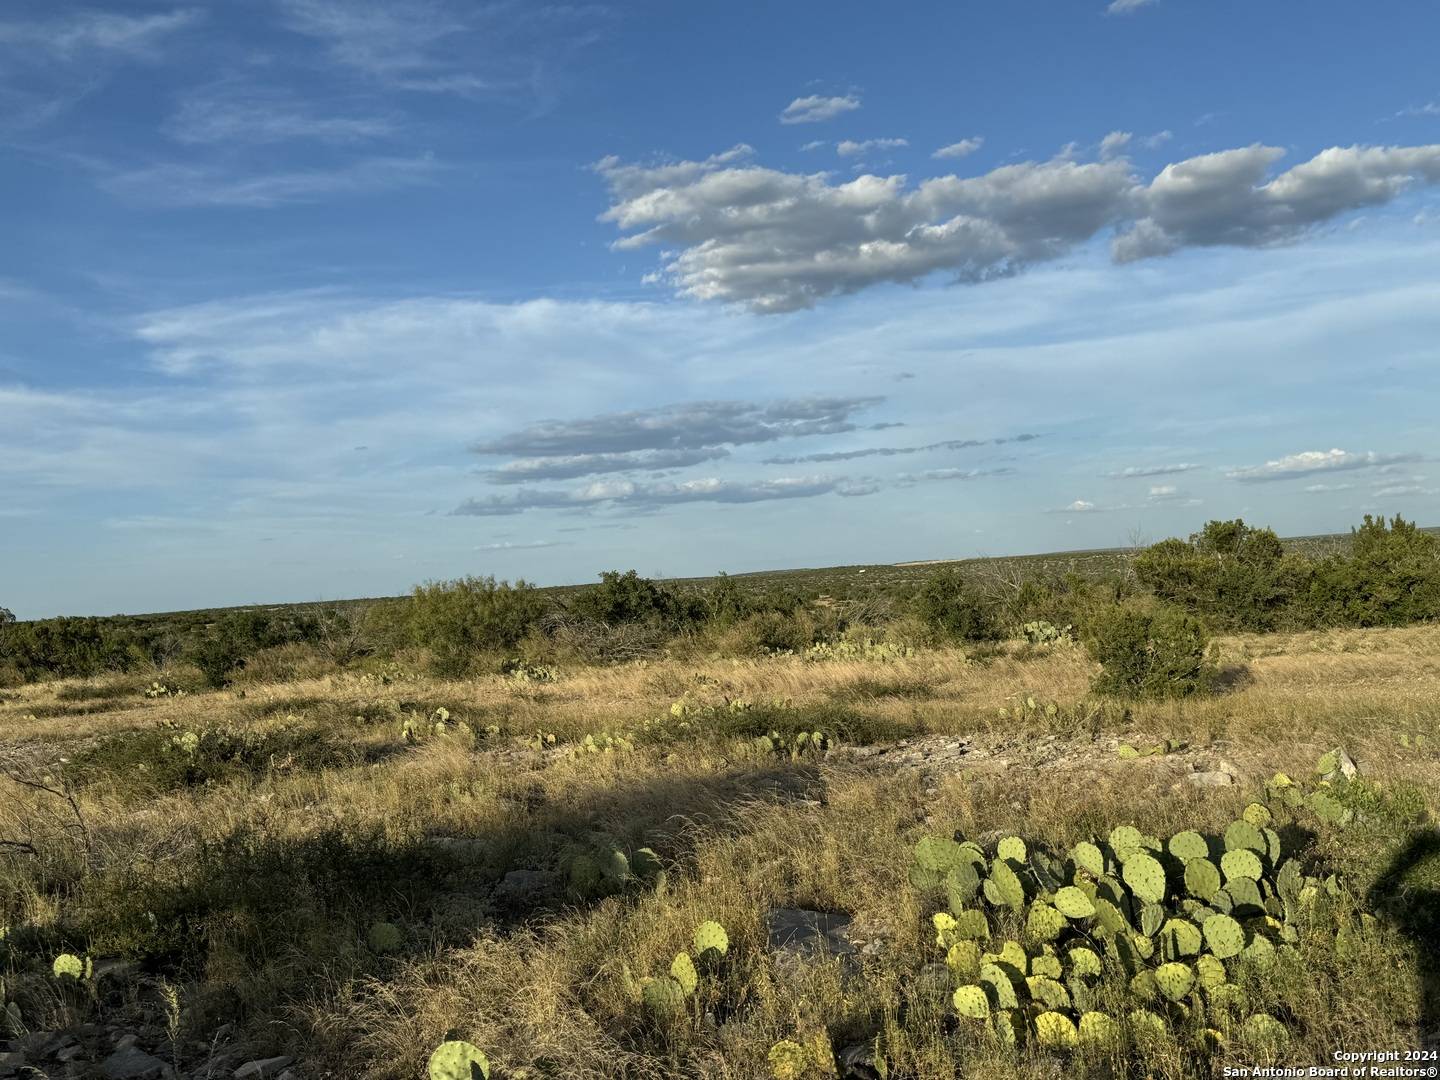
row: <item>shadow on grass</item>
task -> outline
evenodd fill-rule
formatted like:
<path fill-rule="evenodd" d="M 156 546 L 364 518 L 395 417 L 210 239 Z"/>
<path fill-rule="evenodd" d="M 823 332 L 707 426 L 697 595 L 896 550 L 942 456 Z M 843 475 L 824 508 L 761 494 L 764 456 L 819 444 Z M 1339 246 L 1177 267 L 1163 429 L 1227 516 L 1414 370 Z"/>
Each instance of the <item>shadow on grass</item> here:
<path fill-rule="evenodd" d="M 1412 940 L 1416 951 L 1421 1002 L 1420 1027 L 1420 1048 L 1440 1049 L 1440 830 L 1432 827 L 1414 832 L 1369 892 L 1368 901 L 1374 910 L 1388 918 Z"/>

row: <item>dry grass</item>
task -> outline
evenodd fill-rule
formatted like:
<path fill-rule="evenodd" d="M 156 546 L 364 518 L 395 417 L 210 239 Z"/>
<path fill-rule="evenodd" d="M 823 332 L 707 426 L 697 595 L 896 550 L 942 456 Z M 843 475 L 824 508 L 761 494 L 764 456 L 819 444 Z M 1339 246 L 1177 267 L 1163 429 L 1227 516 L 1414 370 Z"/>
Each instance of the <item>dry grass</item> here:
<path fill-rule="evenodd" d="M 1278 768 L 1303 774 L 1319 753 L 1340 742 L 1384 786 L 1413 789 L 1432 814 L 1440 806 L 1440 628 L 1229 638 L 1219 644 L 1233 689 L 1216 698 L 1097 710 L 1086 699 L 1091 667 L 1080 649 L 1009 646 L 982 660 L 944 649 L 885 663 L 675 659 L 567 672 L 555 684 L 409 679 L 383 684 L 344 673 L 179 698 L 146 699 L 139 688 L 89 699 L 51 684 L 5 693 L 0 709 L 9 760 L 43 772 L 170 722 L 180 730 L 222 729 L 262 737 L 303 728 L 353 751 L 361 763 L 313 769 L 298 754 L 276 754 L 202 787 L 145 788 L 132 772 L 97 773 L 76 793 L 91 844 L 90 865 L 51 797 L 1 781 L 0 837 L 34 844 L 37 855 L 0 853 L 0 921 L 27 927 L 44 948 L 157 949 L 151 961 L 185 986 L 187 1018 L 197 1031 L 238 1015 L 263 1049 L 282 1043 L 306 1056 L 316 1074 L 389 1080 L 418 1076 L 430 1048 L 454 1031 L 488 1048 L 503 1077 L 760 1077 L 769 1044 L 826 1030 L 837 1048 L 883 1031 L 899 1076 L 1196 1075 L 1200 1066 L 1183 1046 L 1162 1042 L 1138 1058 L 1008 1057 L 956 1034 L 945 1010 L 916 993 L 917 973 L 934 958 L 925 909 L 905 878 L 910 845 L 921 832 L 1016 833 L 1059 848 L 1128 820 L 1155 832 L 1224 826 L 1253 792 L 1246 784 L 1216 792 L 1174 783 L 1176 766 L 1161 759 L 1118 763 L 1115 739 L 1181 738 L 1259 778 Z M 1291 974 L 1304 1055 L 1317 1059 L 1331 1048 L 1415 1046 L 1420 1013 L 1410 942 L 1388 931 L 1368 955 Z M 623 848 L 653 847 L 671 867 L 666 888 L 577 903 L 552 890 L 518 912 L 491 901 L 493 885 L 512 869 L 553 870 L 568 848 L 600 835 Z M 825 763 L 756 756 L 747 726 L 788 718 L 847 730 L 849 743 L 970 739 L 1006 768 L 888 768 L 835 753 Z M 731 960 L 703 987 L 690 1023 L 658 1031 L 627 996 L 621 971 L 659 975 L 701 920 L 720 919 L 732 934 Z M 765 911 L 788 906 L 847 912 L 882 949 L 847 983 L 838 964 L 786 968 L 765 948 Z M 729 718 L 731 736 L 640 739 L 630 753 L 585 754 L 566 749 L 587 733 L 636 731 L 681 698 Z M 443 706 L 476 729 L 502 728 L 473 752 L 452 739 L 400 740 L 399 719 Z M 385 917 L 404 927 L 408 946 L 398 958 L 374 958 L 362 944 L 370 920 Z M 204 924 L 200 940 L 135 928 L 146 907 L 169 903 L 161 917 Z M 1046 736 L 1066 749 L 1042 771 L 1026 767 Z M 561 750 L 527 748 L 532 732 L 554 733 Z M 314 862 L 317 881 L 290 879 L 300 858 Z M 208 888 L 199 875 L 236 884 L 228 897 Z M 1014 716 L 1027 697 L 1056 708 Z M 1368 963 L 1393 973 L 1379 984 L 1362 975 Z M 735 698 L 757 704 L 753 715 L 724 709 Z"/>

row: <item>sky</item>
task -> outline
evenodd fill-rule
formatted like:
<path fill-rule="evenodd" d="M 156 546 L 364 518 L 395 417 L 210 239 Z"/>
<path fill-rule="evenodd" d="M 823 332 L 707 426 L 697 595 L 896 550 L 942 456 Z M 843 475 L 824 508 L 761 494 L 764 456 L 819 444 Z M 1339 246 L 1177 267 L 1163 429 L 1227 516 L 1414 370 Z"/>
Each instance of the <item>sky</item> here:
<path fill-rule="evenodd" d="M 24 618 L 394 595 L 421 581 L 478 574 L 550 584 L 586 582 L 612 567 L 660 577 L 1105 547 L 1190 534 L 1210 519 L 1239 517 L 1293 535 L 1345 530 L 1373 512 L 1440 524 L 1440 82 L 1433 60 L 1440 8 L 1404 2 L 1185 0 L 730 4 L 302 0 L 10 1 L 0 8 L 0 604 Z"/>

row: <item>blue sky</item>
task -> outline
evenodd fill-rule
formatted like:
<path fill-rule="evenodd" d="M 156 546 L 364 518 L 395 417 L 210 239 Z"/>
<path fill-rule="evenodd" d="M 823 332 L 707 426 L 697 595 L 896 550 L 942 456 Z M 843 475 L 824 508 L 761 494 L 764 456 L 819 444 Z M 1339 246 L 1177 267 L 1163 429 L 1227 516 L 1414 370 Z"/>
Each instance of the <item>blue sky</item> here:
<path fill-rule="evenodd" d="M 13 0 L 0 14 L 0 603 L 24 617 L 391 594 L 421 580 L 479 573 L 551 583 L 584 581 L 613 566 L 666 576 L 1104 546 L 1191 532 L 1209 518 L 1241 515 L 1291 534 L 1345 529 L 1369 511 L 1440 523 L 1435 414 L 1440 401 L 1440 85 L 1432 59 L 1440 12 L 1409 3 L 1043 2 L 544 5 L 421 0 L 231 0 L 81 4 Z"/>

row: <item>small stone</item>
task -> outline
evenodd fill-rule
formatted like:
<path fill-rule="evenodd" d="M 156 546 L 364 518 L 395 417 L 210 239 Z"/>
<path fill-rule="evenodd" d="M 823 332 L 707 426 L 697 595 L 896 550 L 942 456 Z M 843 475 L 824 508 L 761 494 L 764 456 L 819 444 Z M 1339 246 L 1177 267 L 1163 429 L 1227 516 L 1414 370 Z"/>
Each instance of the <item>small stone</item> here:
<path fill-rule="evenodd" d="M 137 1035 L 133 1033 L 127 1033 L 115 1039 L 113 1044 L 115 1049 L 122 1050 L 136 1045 L 139 1040 Z"/>
<path fill-rule="evenodd" d="M 559 875 L 553 872 L 521 869 L 509 871 L 495 887 L 493 898 L 496 904 L 510 908 L 523 908 L 531 906 L 540 898 L 554 893 L 559 887 Z"/>
<path fill-rule="evenodd" d="M 132 1045 L 116 1051 L 104 1060 L 100 1066 L 101 1074 L 109 1080 L 156 1080 L 167 1071 L 167 1067 L 163 1061 Z"/>
<path fill-rule="evenodd" d="M 1191 772 L 1186 778 L 1190 784 L 1200 787 L 1217 787 L 1233 785 L 1236 779 L 1229 773 L 1222 771 Z"/>
<path fill-rule="evenodd" d="M 270 1058 L 253 1060 L 238 1067 L 233 1074 L 234 1080 L 273 1080 L 295 1060 L 290 1056 L 278 1056 Z"/>

